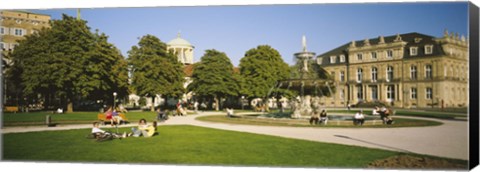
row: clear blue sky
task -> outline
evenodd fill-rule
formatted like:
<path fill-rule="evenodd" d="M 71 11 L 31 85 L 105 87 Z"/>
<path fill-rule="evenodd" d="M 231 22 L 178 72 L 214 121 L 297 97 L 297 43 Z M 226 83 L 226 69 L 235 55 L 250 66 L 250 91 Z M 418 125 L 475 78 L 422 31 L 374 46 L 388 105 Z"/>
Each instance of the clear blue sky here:
<path fill-rule="evenodd" d="M 305 33 L 307 40 L 308 50 L 320 54 L 344 44 L 353 40 L 363 40 L 367 38 L 375 38 L 381 35 L 385 36 L 413 32 L 417 32 L 437 37 L 442 36 L 445 28 L 449 30 L 467 36 L 468 10 L 467 2 L 437 3 L 373 3 L 339 4 L 289 5 L 237 6 L 209 6 L 187 7 L 125 8 L 108 8 L 82 9 L 81 13 L 82 19 L 87 20 L 92 30 L 98 29 L 110 36 L 109 41 L 122 51 L 125 58 L 132 46 L 138 44 L 138 38 L 148 34 L 155 35 L 164 42 L 168 42 L 176 37 L 178 31 L 181 31 L 182 37 L 190 42 L 195 46 L 194 55 L 194 61 L 198 62 L 206 49 L 215 49 L 226 53 L 234 65 L 238 66 L 240 60 L 246 51 L 259 45 L 267 44 L 278 50 L 287 63 L 293 64 L 293 54 L 302 50 L 301 39 Z M 29 10 L 31 11 L 50 15 L 54 19 L 60 19 L 62 12 L 75 17 L 77 9 L 56 9 L 54 10 Z"/>

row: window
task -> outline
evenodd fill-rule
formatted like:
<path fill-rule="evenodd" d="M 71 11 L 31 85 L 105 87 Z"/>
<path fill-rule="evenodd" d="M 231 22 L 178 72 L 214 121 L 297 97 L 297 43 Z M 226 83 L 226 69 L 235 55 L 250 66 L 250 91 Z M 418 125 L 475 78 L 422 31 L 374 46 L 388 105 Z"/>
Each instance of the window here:
<path fill-rule="evenodd" d="M 426 65 L 425 68 L 425 78 L 428 79 L 432 79 L 432 66 L 430 65 Z"/>
<path fill-rule="evenodd" d="M 360 68 L 358 68 L 357 71 L 357 82 L 361 82 L 362 80 L 362 76 L 363 70 Z"/>
<path fill-rule="evenodd" d="M 6 50 L 7 48 L 5 43 L 4 42 L 0 42 L 0 50 Z"/>
<path fill-rule="evenodd" d="M 336 60 L 336 56 L 330 56 L 330 63 L 333 64 L 334 64 Z"/>
<path fill-rule="evenodd" d="M 321 65 L 322 63 L 322 59 L 324 59 L 320 57 L 318 58 L 317 59 L 317 64 Z"/>
<path fill-rule="evenodd" d="M 432 88 L 426 88 L 426 99 L 432 99 Z"/>
<path fill-rule="evenodd" d="M 411 100 L 412 99 L 417 99 L 417 89 L 412 87 L 410 93 Z"/>
<path fill-rule="evenodd" d="M 418 53 L 418 48 L 416 47 L 410 47 L 410 55 L 412 56 L 416 56 Z"/>
<path fill-rule="evenodd" d="M 371 95 L 373 100 L 377 100 L 378 98 L 378 90 L 377 92 L 378 88 L 375 84 L 375 86 L 372 86 L 371 89 Z"/>
<path fill-rule="evenodd" d="M 388 85 L 387 88 L 387 99 L 390 101 L 392 101 L 395 97 L 394 91 L 395 93 L 394 86 L 392 85 Z"/>
<path fill-rule="evenodd" d="M 357 60 L 362 60 L 363 58 L 361 53 L 358 53 L 357 56 Z"/>
<path fill-rule="evenodd" d="M 377 59 L 377 53 L 375 52 L 371 52 L 371 55 L 372 59 Z"/>
<path fill-rule="evenodd" d="M 388 66 L 387 69 L 387 80 L 386 78 L 387 82 L 389 81 L 392 81 L 394 76 L 393 75 L 393 67 L 392 66 Z"/>
<path fill-rule="evenodd" d="M 372 82 L 376 82 L 377 80 L 377 68 L 375 67 L 373 67 L 371 73 L 372 71 L 371 80 L 372 78 Z"/>
<path fill-rule="evenodd" d="M 14 31 L 14 35 L 17 36 L 23 36 L 24 34 L 24 29 L 15 28 Z"/>
<path fill-rule="evenodd" d="M 386 54 L 387 52 L 387 58 L 392 58 L 393 56 L 393 51 L 391 50 L 387 50 Z"/>
<path fill-rule="evenodd" d="M 362 100 L 363 98 L 363 89 L 362 85 L 357 85 L 357 99 Z"/>
<path fill-rule="evenodd" d="M 6 35 L 8 32 L 6 27 L 0 27 L 0 35 Z"/>
<path fill-rule="evenodd" d="M 427 45 L 423 48 L 425 49 L 425 54 L 432 54 L 433 52 L 433 45 Z"/>
<path fill-rule="evenodd" d="M 410 77 L 412 80 L 416 80 L 417 78 L 417 67 L 413 65 L 410 67 Z"/>
<path fill-rule="evenodd" d="M 345 55 L 340 55 L 340 62 L 345 62 Z"/>
<path fill-rule="evenodd" d="M 343 81 L 341 82 L 345 81 L 345 75 L 344 71 L 341 71 L 340 74 L 340 81 Z"/>

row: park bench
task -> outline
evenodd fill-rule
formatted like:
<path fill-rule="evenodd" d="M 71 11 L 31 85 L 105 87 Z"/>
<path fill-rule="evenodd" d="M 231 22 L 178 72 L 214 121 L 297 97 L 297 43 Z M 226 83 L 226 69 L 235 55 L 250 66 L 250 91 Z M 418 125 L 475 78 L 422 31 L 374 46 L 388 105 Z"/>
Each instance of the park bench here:
<path fill-rule="evenodd" d="M 15 113 L 19 111 L 18 106 L 5 106 L 5 112 L 14 112 Z"/>
<path fill-rule="evenodd" d="M 109 119 L 106 119 L 106 115 L 102 113 L 100 113 L 97 115 L 97 119 L 102 122 L 102 123 L 104 126 L 107 122 L 111 122 L 110 121 Z M 119 115 L 123 120 L 120 122 L 128 123 L 128 119 L 126 118 L 125 114 L 120 113 Z"/>

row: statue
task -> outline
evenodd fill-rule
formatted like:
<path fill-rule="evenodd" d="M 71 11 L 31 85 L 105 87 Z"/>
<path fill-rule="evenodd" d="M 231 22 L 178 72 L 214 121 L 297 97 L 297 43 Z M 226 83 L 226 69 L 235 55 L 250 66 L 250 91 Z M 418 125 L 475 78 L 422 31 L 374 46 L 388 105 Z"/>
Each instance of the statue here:
<path fill-rule="evenodd" d="M 305 35 L 303 35 L 302 40 L 303 52 L 307 52 L 307 46 L 306 39 Z"/>

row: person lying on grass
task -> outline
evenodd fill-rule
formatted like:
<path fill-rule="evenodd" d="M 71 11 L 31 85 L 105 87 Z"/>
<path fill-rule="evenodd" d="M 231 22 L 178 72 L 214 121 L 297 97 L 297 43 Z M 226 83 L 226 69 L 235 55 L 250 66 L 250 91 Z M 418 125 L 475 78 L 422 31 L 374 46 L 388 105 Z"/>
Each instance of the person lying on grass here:
<path fill-rule="evenodd" d="M 123 135 L 120 135 L 118 134 L 105 131 L 99 128 L 99 123 L 97 122 L 93 122 L 93 127 L 91 132 L 94 138 L 97 139 L 108 137 L 110 136 L 114 138 L 125 138 L 126 136 L 126 132 L 123 133 Z"/>
<path fill-rule="evenodd" d="M 156 122 L 153 122 L 153 125 L 148 125 L 146 120 L 142 118 L 142 119 L 139 120 L 139 123 L 137 128 L 132 128 L 132 132 L 128 134 L 128 136 L 141 137 L 139 136 L 149 137 L 153 136 L 156 130 Z"/>

